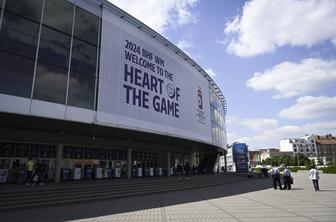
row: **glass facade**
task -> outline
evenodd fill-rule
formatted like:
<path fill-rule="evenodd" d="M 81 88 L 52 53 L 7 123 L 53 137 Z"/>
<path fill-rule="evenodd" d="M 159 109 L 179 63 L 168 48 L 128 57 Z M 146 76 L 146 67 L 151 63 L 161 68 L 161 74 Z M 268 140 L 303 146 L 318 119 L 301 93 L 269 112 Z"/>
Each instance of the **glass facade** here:
<path fill-rule="evenodd" d="M 0 44 L 0 93 L 64 104 L 90 109 L 94 109 L 95 87 L 97 79 L 97 70 L 99 46 L 100 18 L 64 0 L 0 0 L 1 15 Z"/>
<path fill-rule="evenodd" d="M 2 93 L 30 98 L 31 94 L 31 90 L 34 72 L 34 68 L 39 30 L 39 24 L 38 20 L 41 15 L 41 9 L 42 5 L 41 1 L 10 0 L 5 2 L 5 7 L 2 13 L 0 36 L 0 73 L 1 71 L 0 80 L 0 93 Z"/>
<path fill-rule="evenodd" d="M 212 139 L 214 144 L 220 147 L 222 147 L 226 148 L 226 139 L 225 118 L 225 111 L 222 104 L 220 100 L 215 93 L 210 89 L 209 88 L 210 94 L 210 107 L 211 121 Z"/>

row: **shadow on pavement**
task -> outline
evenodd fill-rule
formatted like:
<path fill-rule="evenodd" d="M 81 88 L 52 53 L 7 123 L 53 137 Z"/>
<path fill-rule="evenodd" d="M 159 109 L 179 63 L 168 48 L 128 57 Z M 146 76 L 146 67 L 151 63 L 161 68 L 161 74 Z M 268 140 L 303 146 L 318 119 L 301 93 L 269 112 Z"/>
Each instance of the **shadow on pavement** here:
<path fill-rule="evenodd" d="M 170 192 L 166 192 L 146 195 L 118 198 L 110 200 L 90 202 L 91 203 L 83 203 L 61 206 L 46 207 L 37 209 L 31 209 L 1 213 L 0 214 L 0 218 L 5 219 L 1 221 L 27 221 L 27 220 L 36 222 L 41 221 L 46 221 L 50 222 L 57 221 L 67 221 L 85 219 L 95 219 L 98 217 L 120 214 L 134 213 L 141 210 L 160 210 L 160 207 L 170 206 L 219 198 L 232 196 L 252 192 L 268 189 L 272 187 L 272 182 L 270 178 L 246 178 L 239 182 L 209 187 Z"/>

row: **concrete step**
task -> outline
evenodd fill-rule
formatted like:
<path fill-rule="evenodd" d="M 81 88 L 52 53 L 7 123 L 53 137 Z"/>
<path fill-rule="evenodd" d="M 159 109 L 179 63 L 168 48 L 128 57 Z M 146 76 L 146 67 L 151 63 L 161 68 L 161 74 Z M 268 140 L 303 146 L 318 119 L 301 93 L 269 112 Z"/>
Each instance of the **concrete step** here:
<path fill-rule="evenodd" d="M 231 176 L 214 176 L 201 176 L 193 177 L 190 179 L 182 179 L 180 180 L 175 177 L 167 178 L 162 178 L 146 180 L 144 179 L 138 183 L 131 180 L 127 180 L 111 185 L 103 184 L 94 184 L 91 182 L 90 186 L 83 184 L 77 187 L 72 187 L 68 184 L 53 185 L 56 189 L 41 187 L 35 187 L 29 191 L 21 188 L 19 193 L 11 192 L 18 188 L 14 186 L 13 190 L 9 189 L 4 198 L 1 194 L 0 205 L 0 211 L 17 209 L 22 208 L 37 207 L 80 202 L 87 201 L 101 200 L 122 197 L 147 194 L 180 190 L 220 185 L 227 183 L 235 183 L 246 179 L 243 177 L 235 176 L 229 175 Z M 73 184 L 71 185 L 75 186 L 78 184 Z"/>

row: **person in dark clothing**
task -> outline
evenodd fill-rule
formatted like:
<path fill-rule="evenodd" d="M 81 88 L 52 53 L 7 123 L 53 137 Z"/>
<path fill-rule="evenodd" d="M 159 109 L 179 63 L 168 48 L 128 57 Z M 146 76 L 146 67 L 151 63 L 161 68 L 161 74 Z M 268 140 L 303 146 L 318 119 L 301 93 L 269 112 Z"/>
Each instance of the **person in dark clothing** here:
<path fill-rule="evenodd" d="M 185 177 L 187 179 L 189 179 L 189 175 L 190 169 L 189 163 L 187 163 L 184 165 Z"/>
<path fill-rule="evenodd" d="M 179 163 L 177 166 L 177 170 L 176 168 L 179 179 L 181 179 L 181 176 L 183 172 L 183 169 L 181 165 Z"/>
<path fill-rule="evenodd" d="M 286 189 L 290 190 L 291 188 L 291 173 L 289 169 L 287 168 L 289 167 L 285 167 L 283 179 L 284 179 L 284 185 L 283 189 L 285 189 L 286 191 Z"/>

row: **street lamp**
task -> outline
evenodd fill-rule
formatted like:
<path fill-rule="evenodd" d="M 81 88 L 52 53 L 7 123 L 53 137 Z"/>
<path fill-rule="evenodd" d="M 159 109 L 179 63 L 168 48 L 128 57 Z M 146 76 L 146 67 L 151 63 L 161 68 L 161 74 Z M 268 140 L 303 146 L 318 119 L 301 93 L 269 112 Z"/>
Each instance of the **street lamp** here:
<path fill-rule="evenodd" d="M 300 166 L 299 163 L 299 150 L 297 153 L 297 160 L 298 168 Z"/>

